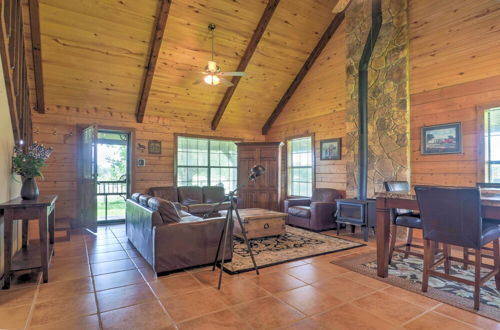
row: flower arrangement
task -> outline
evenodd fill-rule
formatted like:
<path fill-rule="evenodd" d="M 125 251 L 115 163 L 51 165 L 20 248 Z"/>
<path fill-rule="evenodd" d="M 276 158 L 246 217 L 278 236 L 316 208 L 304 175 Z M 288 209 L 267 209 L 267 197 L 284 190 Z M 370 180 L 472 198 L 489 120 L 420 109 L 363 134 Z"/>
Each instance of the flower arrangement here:
<path fill-rule="evenodd" d="M 13 172 L 25 178 L 33 178 L 39 176 L 43 178 L 43 174 L 41 172 L 41 168 L 45 166 L 45 162 L 50 156 L 53 150 L 51 147 L 47 148 L 40 144 L 35 143 L 30 146 L 24 151 L 18 147 L 14 147 L 14 154 L 12 160 L 12 166 Z"/>

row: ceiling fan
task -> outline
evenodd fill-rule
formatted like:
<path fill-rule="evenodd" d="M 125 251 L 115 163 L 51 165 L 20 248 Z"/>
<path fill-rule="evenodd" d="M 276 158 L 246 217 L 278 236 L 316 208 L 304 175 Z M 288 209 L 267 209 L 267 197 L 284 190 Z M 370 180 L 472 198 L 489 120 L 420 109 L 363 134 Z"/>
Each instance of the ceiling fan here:
<path fill-rule="evenodd" d="M 195 85 L 201 83 L 202 81 L 209 85 L 215 86 L 220 84 L 229 87 L 234 85 L 228 80 L 223 77 L 240 76 L 244 76 L 247 74 L 244 72 L 222 72 L 220 66 L 218 66 L 214 59 L 214 31 L 216 27 L 215 24 L 208 24 L 208 30 L 211 35 L 211 60 L 209 60 L 207 66 L 205 67 L 205 71 L 201 72 L 205 78 L 196 80 L 193 84 Z"/>

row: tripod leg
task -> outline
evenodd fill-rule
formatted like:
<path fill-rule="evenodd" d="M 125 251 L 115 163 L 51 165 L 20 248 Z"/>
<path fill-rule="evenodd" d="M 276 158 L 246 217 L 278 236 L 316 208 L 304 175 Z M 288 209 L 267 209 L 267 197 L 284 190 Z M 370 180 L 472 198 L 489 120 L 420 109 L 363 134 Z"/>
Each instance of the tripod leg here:
<path fill-rule="evenodd" d="M 222 238 L 223 240 L 223 245 L 221 262 L 219 278 L 218 283 L 218 289 L 220 289 L 221 285 L 224 264 L 225 258 L 226 249 L 227 237 L 229 229 L 229 225 L 233 220 L 232 212 L 233 213 L 232 207 L 232 203 L 231 206 L 228 210 L 228 218 L 227 216 L 228 221 L 225 222 L 224 234 Z"/>
<path fill-rule="evenodd" d="M 221 232 L 220 240 L 219 240 L 216 254 L 215 259 L 213 265 L 212 271 L 214 271 L 216 267 L 216 265 L 218 258 L 222 241 L 224 236 L 225 230 L 226 227 L 229 220 L 229 211 L 226 215 L 226 216 L 222 231 Z"/>
<path fill-rule="evenodd" d="M 239 223 L 240 228 L 242 229 L 241 231 L 244 238 L 244 240 L 247 246 L 247 248 L 251 257 L 255 270 L 257 275 L 259 275 L 259 272 L 257 264 L 256 264 L 254 256 L 252 251 L 243 225 L 237 208 L 235 208 L 235 212 Z"/>

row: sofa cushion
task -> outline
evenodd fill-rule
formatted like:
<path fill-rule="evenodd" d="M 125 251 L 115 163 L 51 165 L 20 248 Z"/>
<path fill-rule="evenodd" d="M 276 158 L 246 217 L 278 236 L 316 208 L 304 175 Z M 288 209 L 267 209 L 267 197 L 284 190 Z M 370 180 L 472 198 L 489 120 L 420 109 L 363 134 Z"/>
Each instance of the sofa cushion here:
<path fill-rule="evenodd" d="M 215 205 L 213 204 L 190 204 L 192 205 L 188 205 L 188 212 L 192 214 L 202 214 L 207 213 L 212 211 Z"/>
<path fill-rule="evenodd" d="M 164 223 L 172 223 L 181 221 L 181 217 L 178 212 L 176 207 L 172 202 L 159 198 L 155 197 L 151 197 L 148 202 L 148 206 L 154 211 L 158 211 Z"/>
<path fill-rule="evenodd" d="M 224 188 L 225 187 L 215 186 L 204 186 L 206 187 L 202 187 L 203 197 L 203 202 L 206 203 L 218 203 L 226 199 Z"/>
<path fill-rule="evenodd" d="M 141 195 L 141 193 L 135 192 L 137 193 L 133 193 L 131 196 L 131 199 L 138 203 L 140 202 L 139 199 L 139 198 Z"/>
<path fill-rule="evenodd" d="M 202 204 L 203 202 L 203 196 L 202 189 L 201 187 L 193 186 L 183 186 L 177 188 L 178 192 L 178 194 L 179 202 L 184 205 L 197 204 Z"/>
<path fill-rule="evenodd" d="M 158 197 L 166 200 L 174 202 L 178 202 L 178 197 L 177 188 L 175 187 L 170 186 L 166 186 L 164 187 L 153 187 L 149 189 L 149 194 L 154 197 Z"/>
<path fill-rule="evenodd" d="M 139 197 L 139 203 L 142 205 L 147 207 L 148 205 L 148 200 L 152 197 L 149 195 L 145 194 L 141 194 Z"/>
<path fill-rule="evenodd" d="M 341 195 L 336 189 L 326 188 L 318 188 L 316 189 L 315 189 L 311 198 L 312 203 L 313 202 L 335 202 L 335 200 L 341 197 Z"/>
<path fill-rule="evenodd" d="M 311 211 L 309 206 L 293 206 L 288 208 L 288 213 L 291 215 L 304 218 L 310 218 L 311 216 Z"/>
<path fill-rule="evenodd" d="M 228 200 L 227 202 L 224 202 L 217 207 L 217 211 L 224 210 L 228 210 L 231 204 Z M 214 205 L 216 205 L 215 203 Z"/>

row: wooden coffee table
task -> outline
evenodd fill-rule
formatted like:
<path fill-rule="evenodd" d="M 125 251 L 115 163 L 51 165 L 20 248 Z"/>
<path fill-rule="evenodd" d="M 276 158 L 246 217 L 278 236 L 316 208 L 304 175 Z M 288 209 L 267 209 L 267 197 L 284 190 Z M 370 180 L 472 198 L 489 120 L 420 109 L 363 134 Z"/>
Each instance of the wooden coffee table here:
<path fill-rule="evenodd" d="M 248 239 L 259 238 L 271 236 L 285 235 L 285 221 L 287 213 L 278 212 L 274 211 L 256 208 L 249 208 L 247 209 L 240 209 L 238 210 Z M 233 214 L 234 218 L 234 228 L 233 232 L 236 237 L 243 238 L 242 231 L 236 217 L 236 214 Z M 227 211 L 220 212 L 225 216 Z"/>

